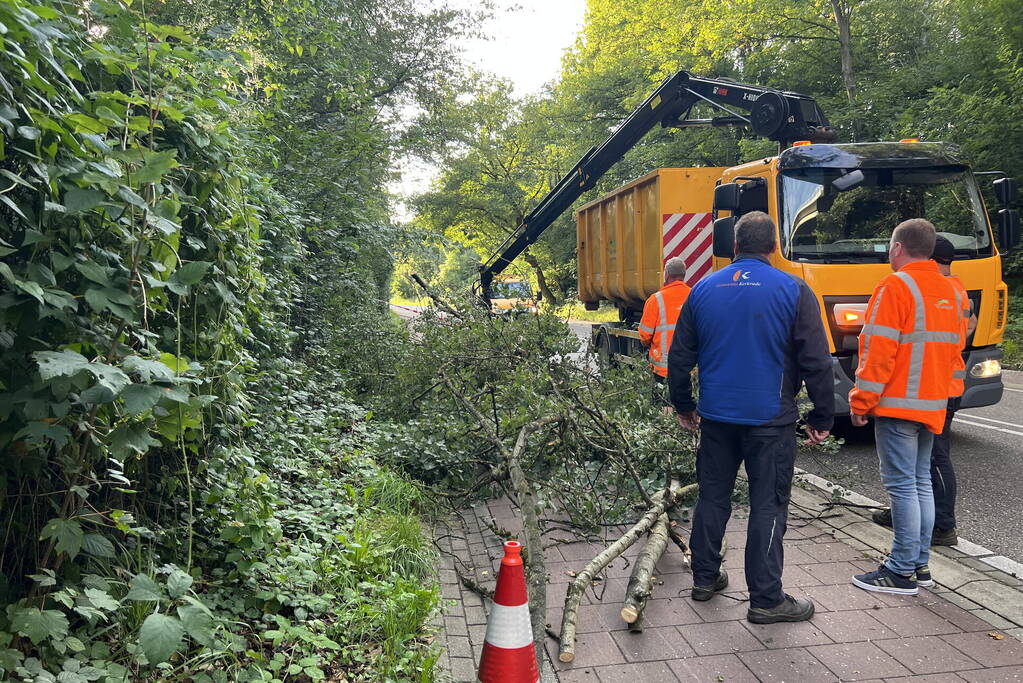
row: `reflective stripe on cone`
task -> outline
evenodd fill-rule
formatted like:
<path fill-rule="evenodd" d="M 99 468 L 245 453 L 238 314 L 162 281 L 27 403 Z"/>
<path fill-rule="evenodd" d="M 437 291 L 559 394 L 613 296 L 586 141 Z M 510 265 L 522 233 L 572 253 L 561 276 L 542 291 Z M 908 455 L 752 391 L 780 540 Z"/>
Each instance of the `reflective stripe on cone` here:
<path fill-rule="evenodd" d="M 539 676 L 536 663 L 535 652 L 520 543 L 512 541 L 504 543 L 505 555 L 502 560 L 479 667 L 479 680 L 485 683 L 537 683 Z"/>

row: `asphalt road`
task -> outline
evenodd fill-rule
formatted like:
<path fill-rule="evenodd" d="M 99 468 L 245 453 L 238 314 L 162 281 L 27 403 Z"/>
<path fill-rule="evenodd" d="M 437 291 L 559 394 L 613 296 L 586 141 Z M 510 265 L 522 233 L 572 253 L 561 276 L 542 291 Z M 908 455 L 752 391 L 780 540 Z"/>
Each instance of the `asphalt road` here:
<path fill-rule="evenodd" d="M 1018 561 L 1023 561 L 1023 373 L 1005 371 L 1006 390 L 1000 403 L 989 407 L 963 410 L 957 413 L 952 429 L 952 457 L 958 480 L 957 518 L 960 536 Z M 838 434 L 846 438 L 846 444 L 838 455 L 821 457 L 799 454 L 797 466 L 886 504 L 889 500 L 880 482 L 872 430 L 869 426 L 861 429 L 847 428 Z"/>
<path fill-rule="evenodd" d="M 567 323 L 572 330 L 580 339 L 583 344 L 588 344 L 591 337 L 591 330 L 593 323 L 570 321 Z"/>

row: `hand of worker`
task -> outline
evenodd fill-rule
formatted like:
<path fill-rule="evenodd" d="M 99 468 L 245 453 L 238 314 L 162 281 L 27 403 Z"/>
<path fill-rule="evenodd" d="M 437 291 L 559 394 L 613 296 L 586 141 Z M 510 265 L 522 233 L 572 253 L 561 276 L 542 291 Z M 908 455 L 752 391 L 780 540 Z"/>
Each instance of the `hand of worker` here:
<path fill-rule="evenodd" d="M 806 428 L 807 440 L 804 445 L 811 446 L 821 443 L 829 436 L 830 432 L 829 430 L 818 430 L 808 426 Z"/>
<path fill-rule="evenodd" d="M 678 413 L 677 416 L 678 422 L 683 429 L 694 432 L 698 431 L 700 422 L 700 418 L 696 411 L 688 411 L 690 412 Z"/>
<path fill-rule="evenodd" d="M 861 427 L 867 425 L 868 419 L 866 415 L 859 415 L 852 412 L 851 417 L 852 426 Z"/>

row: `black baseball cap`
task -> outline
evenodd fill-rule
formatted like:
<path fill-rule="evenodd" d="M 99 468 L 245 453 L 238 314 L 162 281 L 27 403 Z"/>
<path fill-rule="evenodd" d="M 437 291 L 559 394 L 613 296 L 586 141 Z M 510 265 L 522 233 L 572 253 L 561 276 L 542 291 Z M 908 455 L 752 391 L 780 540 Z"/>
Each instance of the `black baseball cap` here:
<path fill-rule="evenodd" d="M 955 248 L 951 241 L 942 235 L 937 235 L 931 259 L 942 265 L 949 265 L 953 262 L 955 255 Z"/>

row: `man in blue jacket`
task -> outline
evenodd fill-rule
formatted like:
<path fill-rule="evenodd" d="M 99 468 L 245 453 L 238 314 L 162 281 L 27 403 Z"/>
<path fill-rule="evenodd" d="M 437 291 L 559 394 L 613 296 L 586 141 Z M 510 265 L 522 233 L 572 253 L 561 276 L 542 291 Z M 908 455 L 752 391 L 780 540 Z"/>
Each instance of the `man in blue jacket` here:
<path fill-rule="evenodd" d="M 742 215 L 735 229 L 735 258 L 731 264 L 698 282 L 681 310 L 668 359 L 668 387 L 681 426 L 701 434 L 696 466 L 700 493 L 694 513 L 691 543 L 694 584 L 692 599 L 706 601 L 728 585 L 728 577 L 721 565 L 721 543 L 731 511 L 731 497 L 740 463 L 746 462 L 751 507 L 745 556 L 745 571 L 750 598 L 747 620 L 760 624 L 809 620 L 814 612 L 813 602 L 789 596 L 782 591 L 783 546 L 796 451 L 796 423 L 799 416 L 795 399 L 804 381 L 814 408 L 806 417 L 808 441 L 815 444 L 826 438 L 833 424 L 833 369 L 817 299 L 805 282 L 772 267 L 768 259 L 777 246 L 775 225 L 767 213 L 753 212 Z M 691 370 L 699 367 L 699 405 L 693 400 Z"/>

